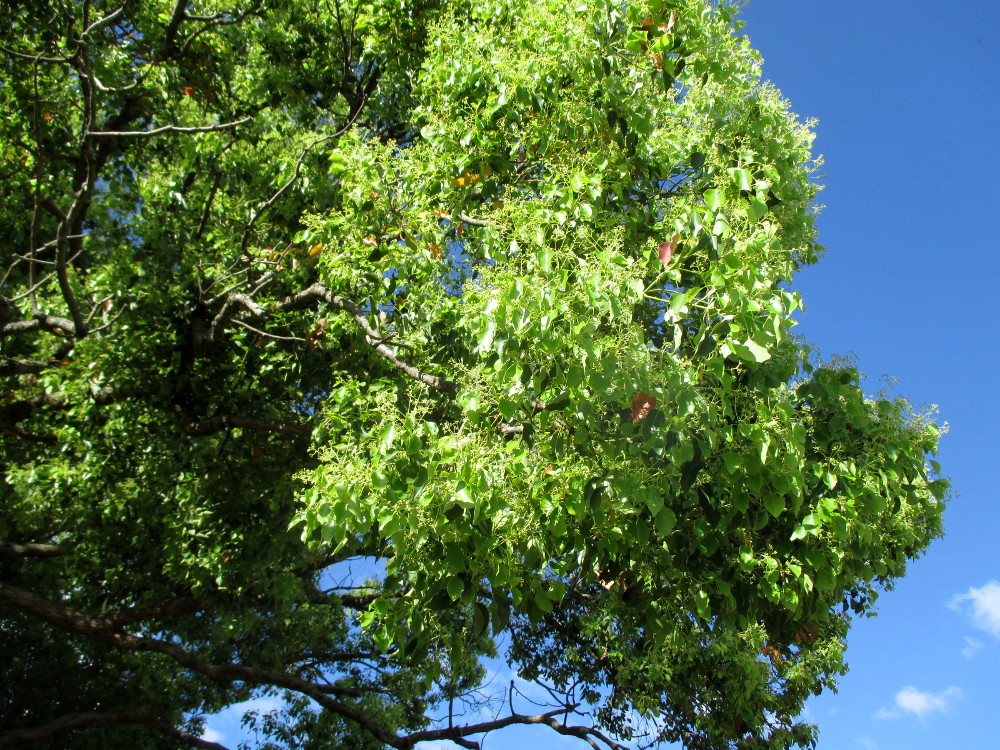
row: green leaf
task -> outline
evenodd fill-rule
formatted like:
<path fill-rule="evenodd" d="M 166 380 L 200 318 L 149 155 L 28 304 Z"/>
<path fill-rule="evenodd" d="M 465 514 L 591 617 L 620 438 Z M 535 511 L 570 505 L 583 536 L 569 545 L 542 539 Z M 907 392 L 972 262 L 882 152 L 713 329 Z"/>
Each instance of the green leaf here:
<path fill-rule="evenodd" d="M 448 594 L 452 601 L 456 601 L 461 598 L 465 590 L 465 583 L 463 579 L 453 575 L 446 580 L 446 586 Z"/>
<path fill-rule="evenodd" d="M 726 468 L 729 473 L 732 474 L 739 470 L 742 464 L 742 458 L 739 454 L 729 451 L 723 457 Z"/>
<path fill-rule="evenodd" d="M 338 151 L 334 151 L 327 156 L 330 163 L 329 170 L 330 174 L 336 175 L 348 169 L 349 164 L 346 157 Z"/>
<path fill-rule="evenodd" d="M 730 168 L 727 170 L 737 190 L 748 191 L 751 189 L 751 180 L 749 174 L 745 169 L 739 168 Z"/>
<path fill-rule="evenodd" d="M 749 200 L 749 205 L 751 216 L 754 221 L 760 221 L 767 213 L 768 209 L 765 202 L 756 197 L 751 197 Z"/>
<path fill-rule="evenodd" d="M 783 496 L 771 494 L 764 497 L 763 501 L 768 513 L 775 518 L 777 518 L 785 511 L 786 501 Z"/>
<path fill-rule="evenodd" d="M 707 207 L 712 211 L 717 211 L 725 202 L 725 195 L 720 189 L 712 188 L 713 189 L 706 190 L 703 195 Z"/>
<path fill-rule="evenodd" d="M 753 362 L 761 363 L 770 359 L 771 355 L 767 349 L 759 345 L 751 339 L 747 339 L 744 344 L 748 351 Z"/>
<path fill-rule="evenodd" d="M 668 508 L 664 507 L 656 513 L 654 520 L 657 531 L 660 537 L 665 537 L 671 533 L 675 527 L 677 519 L 675 513 Z"/>

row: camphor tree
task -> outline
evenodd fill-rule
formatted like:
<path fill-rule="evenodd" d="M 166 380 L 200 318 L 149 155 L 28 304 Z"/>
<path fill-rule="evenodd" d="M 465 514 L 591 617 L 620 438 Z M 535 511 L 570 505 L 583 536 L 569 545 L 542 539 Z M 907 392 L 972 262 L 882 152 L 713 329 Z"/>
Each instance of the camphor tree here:
<path fill-rule="evenodd" d="M 426 739 L 474 748 L 487 731 L 539 723 L 599 748 L 679 742 L 688 748 L 781 748 L 815 743 L 815 729 L 796 720 L 805 700 L 842 675 L 846 629 L 939 533 L 946 484 L 933 460 L 939 429 L 900 400 L 866 399 L 850 366 L 818 366 L 790 329 L 800 298 L 789 286 L 794 271 L 817 260 L 811 133 L 759 77 L 759 64 L 727 0 L 531 0 L 0 0 L 0 253 L 0 494 L 0 747 L 220 747 L 203 736 L 204 716 L 263 695 L 282 707 L 247 719 L 247 733 L 269 748 L 409 748 Z"/>

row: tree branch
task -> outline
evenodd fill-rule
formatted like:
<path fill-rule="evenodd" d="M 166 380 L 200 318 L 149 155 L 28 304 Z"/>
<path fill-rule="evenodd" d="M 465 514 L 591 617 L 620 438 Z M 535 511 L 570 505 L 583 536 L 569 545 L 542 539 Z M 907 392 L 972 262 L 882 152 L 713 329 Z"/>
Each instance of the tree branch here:
<path fill-rule="evenodd" d="M 369 731 L 378 740 L 396 748 L 410 748 L 413 743 L 392 733 L 361 710 L 330 697 L 324 687 L 294 675 L 260 669 L 242 664 L 229 663 L 215 664 L 204 661 L 176 644 L 155 638 L 131 635 L 117 631 L 107 617 L 94 618 L 19 588 L 0 583 L 0 605 L 10 607 L 48 623 L 62 630 L 98 640 L 125 651 L 157 653 L 169 657 L 185 668 L 214 681 L 225 682 L 239 682 L 283 688 L 307 696 L 324 708 L 357 723 Z"/>
<path fill-rule="evenodd" d="M 248 310 L 254 319 L 261 319 L 265 314 L 264 310 L 248 295 L 237 293 L 229 295 L 218 314 L 213 321 L 211 331 L 211 337 L 213 341 L 218 340 L 221 336 L 226 326 L 235 316 L 234 308 L 241 304 Z"/>
<path fill-rule="evenodd" d="M 366 340 L 378 352 L 395 366 L 413 378 L 422 382 L 430 387 L 445 393 L 454 394 L 458 392 L 459 387 L 458 383 L 436 376 L 425 373 L 401 359 L 385 344 L 382 336 L 373 329 L 357 304 L 338 295 L 333 295 L 327 290 L 327 302 L 351 314 L 356 322 L 366 335 Z"/>
<path fill-rule="evenodd" d="M 69 336 L 76 336 L 76 331 L 73 321 L 61 317 L 53 316 L 41 312 L 34 314 L 33 319 L 10 322 L 0 327 L 0 336 L 15 335 L 45 329 L 60 331 Z"/>
<path fill-rule="evenodd" d="M 487 227 L 491 226 L 490 222 L 473 218 L 463 213 L 458 213 L 458 220 L 475 227 Z"/>
<path fill-rule="evenodd" d="M 21 544 L 5 541 L 0 541 L 0 558 L 12 561 L 17 561 L 27 557 L 36 558 L 44 558 L 57 557 L 66 554 L 67 550 L 64 546 L 52 544 L 41 544 L 37 543 Z"/>
<path fill-rule="evenodd" d="M 558 715 L 573 711 L 577 705 L 563 707 L 541 714 L 531 716 L 514 713 L 503 718 L 471 725 L 447 727 L 438 729 L 417 731 L 407 736 L 408 748 L 419 742 L 437 740 L 450 740 L 463 746 L 478 749 L 479 743 L 463 741 L 465 737 L 486 733 L 514 725 L 546 725 L 561 734 L 584 740 L 593 747 L 598 747 L 592 738 L 596 738 L 613 750 L 627 750 L 626 746 L 615 742 L 594 728 L 579 726 L 572 726 L 561 723 L 554 718 Z"/>
<path fill-rule="evenodd" d="M 186 126 L 168 125 L 145 131 L 90 131 L 85 134 L 87 138 L 100 139 L 123 138 L 145 138 L 171 132 L 184 133 L 200 133 L 220 131 L 234 128 L 252 121 L 252 117 L 248 116 L 240 120 L 211 126 Z"/>
<path fill-rule="evenodd" d="M 146 725 L 189 746 L 209 750 L 228 750 L 225 746 L 195 736 L 166 722 L 147 712 L 140 710 L 124 710 L 107 712 L 84 712 L 67 714 L 45 724 L 30 728 L 10 730 L 0 732 L 0 748 L 19 748 L 30 742 L 46 740 L 64 731 L 80 727 L 110 725 Z"/>
<path fill-rule="evenodd" d="M 4 376 L 28 374 L 35 374 L 57 366 L 57 363 L 49 361 L 44 361 L 17 359 L 9 359 L 4 357 L 0 357 L 0 376 Z"/>
<path fill-rule="evenodd" d="M 215 342 L 228 322 L 242 320 L 264 321 L 276 312 L 309 309 L 324 301 L 352 316 L 365 335 L 367 343 L 394 366 L 413 378 L 436 390 L 451 394 L 457 393 L 460 386 L 456 382 L 423 372 L 399 357 L 388 344 L 388 340 L 372 327 L 368 319 L 356 303 L 333 293 L 321 283 L 315 284 L 273 305 L 267 311 L 261 308 L 247 295 L 233 294 L 227 300 L 213 322 L 211 331 L 207 337 L 210 342 Z M 227 313 L 239 303 L 245 307 L 249 313 Z M 397 346 L 408 346 L 402 342 L 398 342 Z"/>

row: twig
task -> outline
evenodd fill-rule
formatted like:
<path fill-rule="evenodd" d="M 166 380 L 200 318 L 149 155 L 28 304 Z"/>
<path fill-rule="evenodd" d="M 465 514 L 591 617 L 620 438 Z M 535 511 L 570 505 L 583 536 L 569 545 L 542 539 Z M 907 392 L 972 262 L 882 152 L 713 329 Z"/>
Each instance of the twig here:
<path fill-rule="evenodd" d="M 260 330 L 237 318 L 234 318 L 232 322 L 237 324 L 258 335 L 276 340 L 295 341 L 295 342 L 308 343 L 305 338 L 290 336 L 282 336 L 270 333 Z"/>
<path fill-rule="evenodd" d="M 252 121 L 254 117 L 248 116 L 240 120 L 211 126 L 187 126 L 167 125 L 152 130 L 142 131 L 88 131 L 84 136 L 92 139 L 115 138 L 142 138 L 155 136 L 170 132 L 185 133 L 199 133 L 220 131 L 234 128 Z"/>
<path fill-rule="evenodd" d="M 106 16 L 93 22 L 85 29 L 81 35 L 81 39 L 86 37 L 94 30 L 118 17 L 124 10 L 125 6 L 123 5 Z"/>

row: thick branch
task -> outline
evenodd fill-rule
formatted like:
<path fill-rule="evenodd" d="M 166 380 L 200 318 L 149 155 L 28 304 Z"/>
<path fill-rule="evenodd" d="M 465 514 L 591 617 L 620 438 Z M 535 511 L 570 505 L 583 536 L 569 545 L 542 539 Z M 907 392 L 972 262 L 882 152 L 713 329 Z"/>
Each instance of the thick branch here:
<path fill-rule="evenodd" d="M 249 295 L 234 293 L 228 297 L 213 321 L 211 335 L 213 341 L 217 341 L 221 336 L 227 324 L 236 317 L 236 308 L 241 305 L 249 311 L 253 319 L 260 319 L 265 315 L 264 311 Z"/>
<path fill-rule="evenodd" d="M 350 300 L 335 294 L 321 283 L 317 283 L 275 304 L 269 310 L 263 310 L 244 294 L 233 294 L 227 300 L 213 322 L 211 333 L 208 337 L 209 341 L 215 341 L 227 322 L 234 320 L 244 320 L 263 321 L 277 312 L 309 309 L 324 301 L 350 314 L 364 333 L 367 341 L 378 353 L 403 372 L 430 387 L 445 393 L 456 394 L 459 388 L 457 383 L 438 376 L 425 373 L 397 356 L 389 344 L 389 340 L 373 328 L 359 306 Z M 229 312 L 239 304 L 243 305 L 249 313 Z M 400 341 L 398 346 L 406 346 Z"/>
<path fill-rule="evenodd" d="M 321 706 L 364 727 L 378 740 L 397 748 L 411 747 L 412 743 L 393 734 L 359 709 L 330 697 L 326 688 L 291 674 L 270 671 L 233 663 L 213 664 L 202 660 L 195 655 L 175 644 L 155 638 L 130 635 L 118 631 L 112 627 L 107 618 L 94 618 L 38 596 L 28 591 L 0 583 L 0 605 L 10 607 L 37 618 L 62 630 L 98 640 L 125 651 L 158 653 L 169 657 L 185 668 L 218 682 L 242 682 L 255 685 L 266 685 L 282 688 L 308 696 Z"/>
<path fill-rule="evenodd" d="M 43 725 L 29 728 L 4 731 L 0 732 L 0 748 L 19 748 L 30 742 L 36 742 L 49 739 L 64 731 L 80 727 L 110 725 L 146 725 L 189 746 L 209 750 L 228 750 L 224 746 L 195 736 L 168 723 L 147 712 L 140 710 L 124 710 L 120 711 L 71 713 L 64 715 Z"/>
<path fill-rule="evenodd" d="M 459 220 L 474 227 L 488 227 L 492 225 L 488 222 L 483 220 L 475 219 L 463 213 L 459 213 L 458 216 Z"/>
<path fill-rule="evenodd" d="M 397 357 L 390 347 L 385 344 L 382 336 L 372 328 L 368 320 L 362 313 L 360 308 L 357 304 L 338 295 L 333 295 L 327 291 L 327 302 L 351 314 L 366 335 L 366 341 L 395 366 L 411 377 L 437 390 L 451 394 L 457 393 L 459 388 L 457 383 L 443 378 L 425 373 Z"/>
<path fill-rule="evenodd" d="M 437 740 L 449 740 L 461 744 L 465 747 L 479 747 L 478 743 L 465 743 L 462 738 L 482 734 L 514 725 L 546 725 L 561 734 L 578 738 L 586 741 L 594 747 L 597 747 L 592 738 L 597 738 L 614 750 L 626 750 L 625 746 L 615 742 L 597 730 L 589 727 L 567 725 L 557 721 L 554 717 L 574 710 L 577 706 L 566 706 L 541 714 L 529 716 L 514 713 L 502 718 L 477 724 L 419 731 L 408 735 L 406 739 L 410 746 L 419 742 Z"/>
<path fill-rule="evenodd" d="M 5 541 L 0 541 L 0 558 L 15 561 L 28 557 L 35 558 L 44 558 L 57 557 L 67 553 L 65 546 L 51 544 L 39 544 L 35 543 L 21 544 Z"/>
<path fill-rule="evenodd" d="M 57 363 L 50 361 L 42 361 L 18 359 L 11 359 L 0 357 L 0 376 L 4 376 L 28 374 L 35 374 L 57 366 Z"/>
<path fill-rule="evenodd" d="M 60 317 L 53 316 L 38 312 L 31 320 L 23 320 L 10 322 L 0 328 L 0 336 L 15 335 L 45 329 L 63 333 L 69 336 L 75 336 L 76 330 L 73 321 Z"/>

